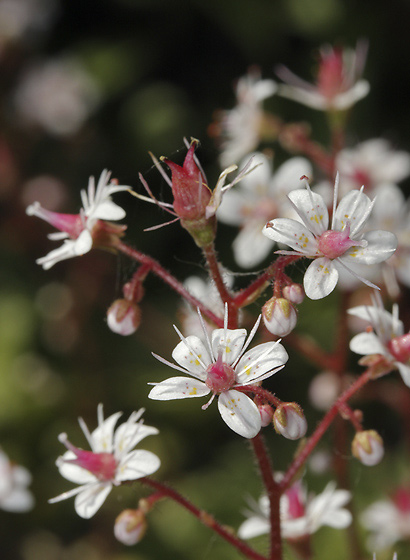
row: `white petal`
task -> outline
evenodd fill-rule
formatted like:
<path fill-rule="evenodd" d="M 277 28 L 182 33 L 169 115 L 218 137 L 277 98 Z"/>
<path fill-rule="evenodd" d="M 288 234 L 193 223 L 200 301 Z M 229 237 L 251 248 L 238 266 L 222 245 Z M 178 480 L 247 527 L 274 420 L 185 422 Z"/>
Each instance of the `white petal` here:
<path fill-rule="evenodd" d="M 347 263 L 357 263 L 370 265 L 380 263 L 388 259 L 393 254 L 397 247 L 398 242 L 396 237 L 393 233 L 385 231 L 378 230 L 376 231 L 370 231 L 363 236 L 363 239 L 367 241 L 367 247 L 354 246 L 339 258 Z"/>
<path fill-rule="evenodd" d="M 364 193 L 358 190 L 354 190 L 346 194 L 338 204 L 333 220 L 332 229 L 338 231 L 342 231 L 346 226 L 348 220 L 351 226 L 350 237 L 354 238 L 357 233 L 362 229 L 366 221 L 369 216 L 368 212 L 371 207 L 371 201 Z"/>
<path fill-rule="evenodd" d="M 312 177 L 312 165 L 306 158 L 300 157 L 293 157 L 281 164 L 274 176 L 271 189 L 272 195 L 279 195 L 287 194 L 295 189 L 300 189 L 301 183 L 301 177 L 303 176 Z"/>
<path fill-rule="evenodd" d="M 77 256 L 75 248 L 75 240 L 65 240 L 63 245 L 47 254 L 47 255 L 36 260 L 36 263 L 42 266 L 44 270 L 48 270 L 58 262 Z"/>
<path fill-rule="evenodd" d="M 263 376 L 269 372 L 270 376 L 277 372 L 279 367 L 281 367 L 288 361 L 288 354 L 282 345 L 275 342 L 266 342 L 255 347 L 245 353 L 241 358 L 235 368 L 236 374 L 236 382 L 242 384 L 249 384 Z"/>
<path fill-rule="evenodd" d="M 147 426 L 139 422 L 135 424 L 130 424 L 126 422 L 117 427 L 114 437 L 114 448 L 116 457 L 119 455 L 132 449 L 141 441 L 146 437 L 150 435 L 155 435 L 160 432 L 155 427 Z"/>
<path fill-rule="evenodd" d="M 340 94 L 336 95 L 332 103 L 332 108 L 339 110 L 345 110 L 349 108 L 353 105 L 358 101 L 363 98 L 369 93 L 370 89 L 370 84 L 365 80 L 359 80 L 354 86 L 347 91 Z"/>
<path fill-rule="evenodd" d="M 217 217 L 220 222 L 233 226 L 239 226 L 243 224 L 244 218 L 242 211 L 243 208 L 250 204 L 253 198 L 250 195 L 239 188 L 226 191 L 223 195 L 222 201 L 217 211 Z"/>
<path fill-rule="evenodd" d="M 221 394 L 218 399 L 218 407 L 221 415 L 226 424 L 235 432 L 246 438 L 253 438 L 258 434 L 261 428 L 261 419 L 259 411 L 254 402 L 246 395 L 235 390 L 230 390 Z"/>
<path fill-rule="evenodd" d="M 328 211 L 323 199 L 320 195 L 308 189 L 298 189 L 292 191 L 287 195 L 296 208 L 299 215 L 308 229 L 313 233 L 318 236 L 328 229 L 328 224 L 329 220 Z"/>
<path fill-rule="evenodd" d="M 160 383 L 156 384 L 150 392 L 148 397 L 155 400 L 169 400 L 206 396 L 210 391 L 205 384 L 198 380 L 182 377 L 173 377 L 175 378 L 170 378 Z"/>
<path fill-rule="evenodd" d="M 395 362 L 395 366 L 397 367 L 404 382 L 409 388 L 410 386 L 410 366 L 399 362 Z"/>
<path fill-rule="evenodd" d="M 126 215 L 125 210 L 110 200 L 106 200 L 97 206 L 92 212 L 88 217 L 92 219 L 97 219 L 114 221 L 123 219 Z"/>
<path fill-rule="evenodd" d="M 67 451 L 62 457 L 57 460 L 57 465 L 60 473 L 63 477 L 72 482 L 79 485 L 95 483 L 97 480 L 95 476 L 89 471 L 75 464 L 64 462 L 68 459 L 74 459 L 75 455 L 71 451 Z"/>
<path fill-rule="evenodd" d="M 242 350 L 247 333 L 246 329 L 233 329 L 235 330 L 227 329 L 226 332 L 226 341 L 225 338 L 225 329 L 215 329 L 212 333 L 212 348 L 215 358 L 222 352 L 222 360 L 228 364 L 232 364 L 239 356 Z"/>
<path fill-rule="evenodd" d="M 192 375 L 202 380 L 206 380 L 206 368 L 211 362 L 211 358 L 207 349 L 200 339 L 197 336 L 191 335 L 186 337 L 185 341 L 181 341 L 175 348 L 172 353 L 172 357 L 179 365 L 187 370 Z"/>
<path fill-rule="evenodd" d="M 364 355 L 379 354 L 386 355 L 387 352 L 385 347 L 375 333 L 371 333 L 363 332 L 353 337 L 353 338 L 350 342 L 350 349 L 354 352 L 358 354 Z"/>
<path fill-rule="evenodd" d="M 112 453 L 114 449 L 113 440 L 114 429 L 117 422 L 122 413 L 118 412 L 112 415 L 105 420 L 91 433 L 92 447 L 93 452 L 97 453 L 104 452 Z"/>
<path fill-rule="evenodd" d="M 252 221 L 245 226 L 238 234 L 234 241 L 232 246 L 237 264 L 243 268 L 248 269 L 255 267 L 257 265 L 269 255 L 273 248 L 273 241 L 262 234 L 262 230 L 265 223 L 264 221 Z"/>
<path fill-rule="evenodd" d="M 278 94 L 289 99 L 291 99 L 311 108 L 319 110 L 326 110 L 328 107 L 328 100 L 321 94 L 316 91 L 310 91 L 302 88 L 296 87 L 289 85 L 285 85 L 281 84 L 278 88 Z"/>
<path fill-rule="evenodd" d="M 34 499 L 32 494 L 28 490 L 20 488 L 16 488 L 7 496 L 0 501 L 0 508 L 6 511 L 15 512 L 23 512 L 28 511 L 32 509 L 34 505 Z"/>
<path fill-rule="evenodd" d="M 270 524 L 268 520 L 261 517 L 253 516 L 248 519 L 242 523 L 238 530 L 238 536 L 242 539 L 248 539 L 259 536 L 264 534 L 268 534 L 270 530 Z"/>
<path fill-rule="evenodd" d="M 288 245 L 293 249 L 306 256 L 313 256 L 317 254 L 317 242 L 313 234 L 301 223 L 291 219 L 283 218 L 273 220 L 264 226 L 262 233 L 272 240 L 281 243 Z"/>
<path fill-rule="evenodd" d="M 150 475 L 157 471 L 161 464 L 159 458 L 152 452 L 144 450 L 136 450 L 126 455 L 117 467 L 116 475 L 115 477 L 117 481 L 134 480 Z"/>
<path fill-rule="evenodd" d="M 76 256 L 80 256 L 90 251 L 93 244 L 93 240 L 90 232 L 86 229 L 81 232 L 78 238 L 74 242 L 74 250 Z"/>
<path fill-rule="evenodd" d="M 112 483 L 101 483 L 99 484 L 87 486 L 83 491 L 78 494 L 75 500 L 75 509 L 77 514 L 84 519 L 89 519 L 95 514 L 105 501 L 112 488 Z"/>
<path fill-rule="evenodd" d="M 311 299 L 316 300 L 328 296 L 334 289 L 338 280 L 338 272 L 332 261 L 324 257 L 313 260 L 313 261 L 309 266 L 305 273 L 303 282 L 306 295 Z"/>

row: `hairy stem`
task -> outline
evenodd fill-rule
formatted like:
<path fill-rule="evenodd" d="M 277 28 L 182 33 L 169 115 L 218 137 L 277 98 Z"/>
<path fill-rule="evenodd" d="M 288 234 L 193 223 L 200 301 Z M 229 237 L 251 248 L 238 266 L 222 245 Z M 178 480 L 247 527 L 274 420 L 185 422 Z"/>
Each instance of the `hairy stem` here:
<path fill-rule="evenodd" d="M 238 550 L 247 558 L 254 560 L 268 560 L 264 557 L 251 548 L 244 542 L 235 536 L 230 528 L 225 527 L 215 520 L 212 515 L 198 508 L 171 487 L 146 477 L 139 479 L 142 483 L 155 489 L 163 494 L 163 496 L 173 500 L 192 514 L 202 523 L 214 531 L 230 544 Z"/>

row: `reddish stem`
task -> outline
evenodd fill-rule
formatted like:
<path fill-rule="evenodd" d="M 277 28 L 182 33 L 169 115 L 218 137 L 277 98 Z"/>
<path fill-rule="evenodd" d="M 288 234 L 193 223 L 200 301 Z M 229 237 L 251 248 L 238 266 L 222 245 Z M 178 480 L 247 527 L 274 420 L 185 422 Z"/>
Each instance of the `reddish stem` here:
<path fill-rule="evenodd" d="M 282 560 L 282 555 L 281 528 L 280 523 L 280 500 L 281 492 L 280 485 L 274 480 L 273 469 L 261 434 L 259 434 L 251 440 L 256 458 L 257 458 L 259 467 L 269 501 L 270 535 L 270 560 Z"/>
<path fill-rule="evenodd" d="M 242 392 L 246 394 L 250 393 L 256 395 L 262 399 L 262 402 L 268 402 L 272 404 L 276 407 L 280 406 L 283 402 L 278 398 L 267 390 L 260 386 L 254 385 L 249 385 L 247 386 L 240 386 L 235 387 L 235 390 Z"/>
<path fill-rule="evenodd" d="M 206 526 L 210 528 L 243 554 L 246 557 L 252 560 L 267 560 L 266 558 L 255 551 L 244 542 L 235 536 L 230 529 L 223 526 L 216 521 L 213 516 L 198 508 L 176 491 L 168 486 L 147 477 L 144 477 L 140 479 L 142 483 L 155 489 L 163 494 L 163 496 L 173 500 L 188 511 Z"/>
<path fill-rule="evenodd" d="M 356 413 L 352 410 L 350 406 L 345 403 L 341 403 L 339 406 L 339 411 L 343 419 L 349 420 L 357 432 L 358 431 L 362 431 L 363 429 L 362 425 Z"/>
<path fill-rule="evenodd" d="M 224 303 L 227 303 L 228 307 L 228 328 L 237 328 L 238 318 L 238 308 L 234 301 L 233 297 L 226 286 L 221 273 L 214 245 L 212 242 L 210 245 L 203 247 L 203 253 L 206 259 L 210 274 L 211 277 L 215 284 L 221 298 Z"/>
<path fill-rule="evenodd" d="M 290 466 L 280 484 L 282 492 L 286 490 L 291 484 L 293 478 L 306 461 L 330 425 L 337 416 L 339 412 L 339 406 L 346 402 L 368 382 L 371 378 L 370 370 L 366 370 L 362 375 L 355 380 L 349 388 L 344 391 L 324 417 L 300 453 L 296 457 Z"/>
<path fill-rule="evenodd" d="M 195 308 L 199 308 L 201 312 L 211 320 L 217 327 L 222 328 L 223 326 L 223 319 L 217 316 L 200 301 L 189 293 L 183 285 L 154 259 L 120 241 L 116 245 L 117 249 L 132 259 L 145 265 L 149 266 L 151 271 L 159 277 L 187 301 Z"/>

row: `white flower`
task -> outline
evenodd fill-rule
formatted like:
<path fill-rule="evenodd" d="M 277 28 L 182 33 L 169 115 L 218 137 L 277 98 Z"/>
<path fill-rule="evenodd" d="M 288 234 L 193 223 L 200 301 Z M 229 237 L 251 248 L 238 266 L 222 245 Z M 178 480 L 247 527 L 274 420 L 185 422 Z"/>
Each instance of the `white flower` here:
<path fill-rule="evenodd" d="M 149 394 L 150 398 L 157 400 L 166 400 L 201 397 L 212 393 L 211 400 L 201 408 L 206 409 L 217 394 L 218 396 L 218 407 L 222 418 L 231 429 L 243 437 L 252 438 L 258 434 L 261 428 L 261 417 L 257 406 L 247 395 L 236 388 L 249 387 L 271 376 L 284 367 L 289 357 L 282 345 L 277 342 L 269 342 L 261 344 L 245 352 L 255 334 L 260 322 L 260 316 L 246 341 L 246 329 L 227 329 L 227 312 L 226 311 L 224 329 L 214 329 L 210 340 L 204 325 L 205 344 L 199 337 L 192 335 L 185 337 L 174 327 L 181 340 L 174 350 L 172 355 L 178 366 L 154 354 L 155 357 L 165 364 L 195 378 L 173 377 L 155 385 Z"/>
<path fill-rule="evenodd" d="M 298 157 L 291 158 L 280 166 L 274 175 L 272 175 L 270 160 L 261 153 L 255 153 L 252 160 L 258 167 L 251 173 L 244 177 L 239 185 L 225 193 L 221 205 L 218 209 L 217 216 L 221 222 L 241 228 L 233 244 L 233 249 L 236 262 L 243 268 L 251 268 L 260 263 L 269 253 L 273 246 L 273 242 L 262 234 L 262 229 L 268 219 L 275 217 L 284 217 L 293 211 L 286 196 L 290 191 L 300 186 L 300 177 L 304 175 L 311 176 L 312 168 L 310 162 L 304 158 Z M 240 167 L 244 166 L 245 160 Z"/>
<path fill-rule="evenodd" d="M 367 46 L 360 42 L 355 51 L 351 49 L 334 49 L 327 45 L 320 50 L 320 60 L 316 84 L 315 86 L 301 79 L 285 67 L 281 66 L 277 69 L 277 74 L 287 85 L 278 85 L 278 94 L 303 104 L 314 109 L 328 111 L 339 111 L 348 109 L 358 101 L 368 94 L 370 87 L 367 81 L 360 79 L 366 57 Z"/>
<path fill-rule="evenodd" d="M 371 231 L 363 234 L 363 229 L 374 205 L 362 191 L 352 191 L 343 197 L 337 206 L 338 176 L 335 183 L 331 229 L 328 229 L 329 221 L 328 211 L 323 199 L 319 194 L 312 192 L 309 186 L 304 190 L 295 190 L 287 195 L 293 204 L 302 222 L 281 218 L 268 222 L 262 232 L 272 240 L 289 245 L 294 251 L 278 251 L 278 253 L 304 256 L 313 259 L 304 276 L 304 287 L 307 296 L 312 299 L 320 299 L 331 293 L 336 286 L 339 276 L 337 264 L 355 275 L 355 273 L 349 265 L 358 263 L 367 265 L 380 263 L 390 257 L 397 247 L 397 240 L 394 234 L 384 231 Z M 363 278 L 359 278 L 368 285 L 375 286 Z"/>
<path fill-rule="evenodd" d="M 56 240 L 64 240 L 64 244 L 36 261 L 45 269 L 49 269 L 58 262 L 66 259 L 85 254 L 90 251 L 93 245 L 93 230 L 100 220 L 106 220 L 115 221 L 123 219 L 126 215 L 124 210 L 112 201 L 111 195 L 117 192 L 130 190 L 128 186 L 120 186 L 113 182 L 109 182 L 111 173 L 105 170 L 101 173 L 96 189 L 94 177 L 90 177 L 87 192 L 84 188 L 81 192 L 83 207 L 78 214 L 63 214 L 49 211 L 41 207 L 36 201 L 25 210 L 28 215 L 34 215 L 46 221 L 61 232 L 48 235 L 49 239 Z M 105 229 L 118 234 L 123 230 L 125 226 L 110 226 L 106 225 Z"/>
<path fill-rule="evenodd" d="M 245 76 L 239 79 L 236 88 L 237 105 L 234 109 L 222 112 L 221 122 L 217 127 L 221 126 L 224 139 L 222 146 L 223 150 L 220 157 L 221 166 L 225 167 L 237 162 L 256 147 L 259 143 L 260 131 L 263 115 L 262 101 L 275 93 L 277 88 L 276 83 L 272 80 L 262 80 L 258 71 L 252 70 Z"/>
<path fill-rule="evenodd" d="M 77 132 L 97 105 L 99 97 L 97 85 L 91 77 L 77 60 L 70 58 L 61 58 L 40 63 L 27 70 L 18 86 L 15 96 L 15 105 L 21 119 L 30 123 L 38 124 L 51 134 L 58 136 L 69 136 Z"/>
<path fill-rule="evenodd" d="M 392 149 L 387 141 L 383 139 L 372 139 L 363 142 L 352 148 L 347 148 L 342 150 L 337 154 L 335 165 L 341 175 L 343 187 L 346 192 L 364 185 L 367 192 L 375 187 L 386 184 L 395 184 L 401 181 L 410 175 L 410 153 L 403 151 L 397 151 Z"/>
<path fill-rule="evenodd" d="M 377 550 L 388 548 L 398 541 L 410 539 L 410 491 L 406 488 L 399 488 L 390 500 L 379 500 L 370 505 L 362 514 L 360 519 L 363 526 L 372 533 L 367 542 L 369 548 Z"/>
<path fill-rule="evenodd" d="M 147 436 L 159 433 L 156 428 L 144 425 L 141 419 L 144 409 L 132 413 L 127 421 L 119 425 L 114 433 L 115 425 L 122 413 L 118 412 L 103 420 L 103 408 L 101 403 L 98 407 L 98 426 L 91 434 L 84 421 L 80 418 L 79 422 L 92 451 L 85 451 L 74 446 L 68 441 L 66 433 L 60 434 L 59 440 L 69 449 L 64 455 L 58 458 L 56 463 L 62 476 L 80 486 L 51 499 L 49 503 L 58 502 L 76 495 L 75 504 L 75 510 L 79 516 L 87 519 L 93 516 L 105 501 L 113 486 L 118 486 L 125 481 L 138 479 L 153 474 L 160 466 L 160 459 L 151 452 L 144 450 L 133 450 L 136 445 Z"/>
<path fill-rule="evenodd" d="M 281 496 L 280 509 L 282 536 L 286 539 L 298 539 L 314 533 L 321 527 L 326 525 L 334 528 L 341 529 L 347 527 L 351 522 L 351 513 L 343 508 L 351 498 L 350 492 L 346 490 L 336 490 L 335 483 L 329 483 L 321 494 L 309 497 L 299 481 L 292 486 Z M 241 538 L 247 539 L 269 533 L 270 528 L 269 521 L 269 501 L 267 496 L 262 496 L 258 504 L 252 503 L 253 511 L 246 511 L 248 519 L 239 527 L 238 534 Z"/>
<path fill-rule="evenodd" d="M 392 368 L 398 369 L 406 385 L 410 387 L 410 333 L 404 335 L 404 326 L 401 320 L 399 320 L 399 309 L 396 303 L 393 307 L 393 315 L 384 309 L 382 301 L 379 295 L 376 293 L 372 299 L 374 305 L 370 306 L 359 306 L 348 310 L 348 313 L 365 321 L 371 325 L 374 331 L 369 332 L 367 331 L 354 336 L 350 342 L 350 349 L 357 354 L 366 355 L 381 355 L 385 358 L 387 363 L 391 363 Z"/>
<path fill-rule="evenodd" d="M 31 510 L 34 504 L 34 499 L 32 494 L 27 488 L 31 482 L 31 476 L 28 470 L 21 466 L 12 463 L 6 454 L 0 449 L 0 509 L 11 512 L 25 512 Z"/>

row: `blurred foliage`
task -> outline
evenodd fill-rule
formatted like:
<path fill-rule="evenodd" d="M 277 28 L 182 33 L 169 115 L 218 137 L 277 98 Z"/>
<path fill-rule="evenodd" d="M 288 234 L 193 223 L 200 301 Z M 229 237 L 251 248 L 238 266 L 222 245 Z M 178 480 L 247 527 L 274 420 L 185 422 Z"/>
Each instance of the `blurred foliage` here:
<path fill-rule="evenodd" d="M 172 325 L 179 301 L 157 280 L 149 277 L 143 307 L 143 324 L 137 335 L 125 340 L 110 332 L 105 324 L 105 312 L 135 267 L 122 258 L 96 252 L 78 260 L 60 263 L 46 274 L 33 261 L 50 250 L 47 226 L 25 216 L 24 207 L 39 196 L 59 210 L 75 212 L 90 175 L 98 176 L 103 168 L 110 168 L 119 181 L 143 192 L 137 177 L 140 170 L 158 197 L 169 200 L 168 187 L 153 167 L 147 151 L 182 161 L 185 151 L 182 136 L 201 138 L 199 156 L 214 185 L 219 172 L 216 163 L 217 149 L 206 133 L 214 111 L 234 105 L 233 84 L 254 63 L 261 67 L 264 77 L 273 76 L 273 66 L 281 62 L 309 80 L 318 47 L 325 42 L 355 45 L 357 38 L 369 38 L 370 50 L 365 75 L 373 85 L 370 97 L 356 107 L 349 132 L 354 140 L 385 135 L 401 148 L 409 150 L 410 49 L 408 27 L 410 4 L 404 0 L 381 1 L 259 0 L 173 0 L 49 0 L 41 9 L 51 9 L 49 21 L 40 29 L 24 28 L 20 35 L 1 39 L 0 112 L 2 127 L 0 138 L 0 283 L 0 444 L 11 457 L 31 470 L 37 506 L 30 514 L 15 515 L 0 511 L 0 557 L 5 560 L 152 560 L 165 557 L 185 560 L 236 559 L 239 555 L 172 503 L 160 503 L 149 517 L 149 532 L 139 546 L 128 550 L 113 539 L 112 526 L 115 516 L 147 492 L 138 485 L 114 493 L 99 513 L 89 523 L 76 517 L 71 500 L 50 506 L 45 501 L 72 486 L 59 476 L 53 462 L 63 449 L 56 436 L 64 430 L 75 444 L 84 444 L 76 418 L 82 415 L 92 430 L 96 423 L 96 404 L 104 401 L 106 414 L 147 407 L 146 422 L 159 427 L 162 436 L 149 438 L 143 446 L 161 456 L 163 466 L 157 474 L 235 528 L 241 523 L 247 493 L 257 497 L 261 490 L 248 444 L 232 434 L 221 422 L 215 407 L 203 413 L 196 402 L 147 403 L 147 382 L 164 378 L 164 366 L 155 363 L 149 352 L 155 351 L 168 358 L 177 341 Z M 30 122 L 18 112 L 15 95 L 26 72 L 36 62 L 72 57 L 85 69 L 97 92 L 97 103 L 79 128 L 69 135 L 54 135 L 33 118 Z M 141 230 L 166 220 L 157 210 L 120 194 L 117 199 L 128 209 L 130 241 L 177 272 L 179 279 L 201 272 L 203 265 L 197 249 L 176 224 L 147 234 Z M 389 493 L 396 480 L 408 477 L 408 451 L 397 447 L 398 417 L 386 417 L 385 433 L 392 435 L 389 460 L 370 470 L 351 462 L 356 506 L 359 511 L 379 496 L 378 488 L 385 487 Z M 303 400 L 314 372 L 312 367 L 296 357 L 290 366 L 267 384 L 283 398 L 302 401 L 313 426 L 320 416 Z M 307 302 L 301 307 L 299 326 L 329 347 L 335 319 L 332 305 L 337 295 L 322 304 Z M 325 528 L 314 538 L 315 560 L 347 560 L 345 534 Z M 285 119 L 309 119 L 318 138 L 326 136 L 324 115 L 297 107 L 287 100 L 273 99 L 271 108 Z M 276 469 L 283 470 L 298 445 L 273 435 L 269 438 Z M 218 246 L 223 261 L 235 269 L 230 251 L 231 229 L 222 226 Z M 308 482 L 317 493 L 324 488 L 326 476 L 309 473 Z M 266 538 L 256 541 L 261 552 L 267 549 Z M 400 559 L 410 551 L 404 544 L 398 549 Z M 390 560 L 391 553 L 379 554 L 378 560 Z M 380 414 L 377 402 L 372 409 L 374 418 Z M 313 313 L 321 319 L 311 325 Z M 30 181 L 41 178 L 35 189 Z"/>

